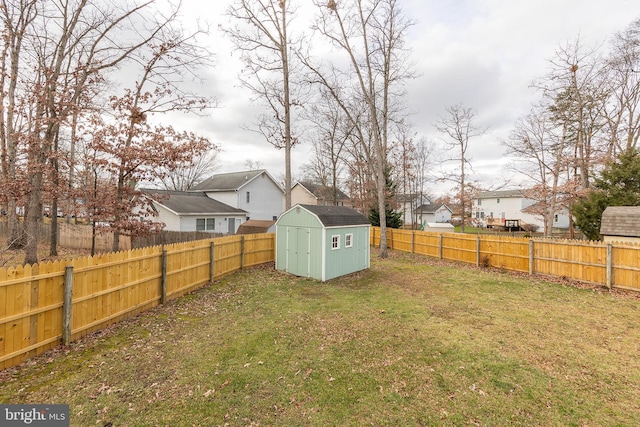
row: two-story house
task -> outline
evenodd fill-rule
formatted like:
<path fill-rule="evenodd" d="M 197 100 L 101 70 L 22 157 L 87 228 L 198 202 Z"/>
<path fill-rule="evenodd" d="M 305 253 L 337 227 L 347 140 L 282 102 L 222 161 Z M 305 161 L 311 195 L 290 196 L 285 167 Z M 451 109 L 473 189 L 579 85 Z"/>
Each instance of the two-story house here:
<path fill-rule="evenodd" d="M 516 190 L 491 191 L 480 193 L 472 202 L 472 219 L 476 221 L 479 225 L 486 227 L 504 227 L 508 225 L 510 220 L 517 220 L 519 227 L 526 229 L 527 227 L 544 230 L 544 221 L 541 215 L 530 213 L 532 209 L 526 209 L 532 207 L 538 202 L 526 196 L 526 190 L 522 189 Z M 568 228 L 569 224 L 569 218 L 567 213 L 559 212 L 554 215 L 553 228 Z"/>
<path fill-rule="evenodd" d="M 264 220 L 276 220 L 283 210 L 283 204 L 284 190 L 265 169 L 240 172 L 217 174 L 193 187 L 192 191 L 203 192 L 211 198 L 238 209 L 248 212 L 247 219 Z"/>

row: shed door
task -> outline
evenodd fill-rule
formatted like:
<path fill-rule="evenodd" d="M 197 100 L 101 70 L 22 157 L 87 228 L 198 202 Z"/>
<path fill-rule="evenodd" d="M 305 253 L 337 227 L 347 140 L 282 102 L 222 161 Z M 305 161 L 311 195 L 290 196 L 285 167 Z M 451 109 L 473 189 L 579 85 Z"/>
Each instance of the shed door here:
<path fill-rule="evenodd" d="M 310 273 L 309 269 L 310 265 L 310 229 L 306 228 L 292 228 L 287 228 L 287 247 L 286 266 L 285 270 L 290 273 L 300 276 L 309 277 Z"/>

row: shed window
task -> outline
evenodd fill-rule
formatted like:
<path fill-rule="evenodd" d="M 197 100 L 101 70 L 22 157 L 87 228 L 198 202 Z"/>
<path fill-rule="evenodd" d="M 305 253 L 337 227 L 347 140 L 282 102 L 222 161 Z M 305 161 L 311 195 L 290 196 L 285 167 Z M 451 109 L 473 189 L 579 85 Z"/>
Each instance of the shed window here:
<path fill-rule="evenodd" d="M 340 249 L 340 237 L 339 235 L 336 235 L 332 236 L 332 250 Z"/>
<path fill-rule="evenodd" d="M 345 237 L 345 247 L 348 248 L 353 246 L 353 234 L 346 234 Z"/>
<path fill-rule="evenodd" d="M 196 221 L 196 231 L 211 231 L 215 230 L 215 219 L 213 218 L 197 218 Z"/>

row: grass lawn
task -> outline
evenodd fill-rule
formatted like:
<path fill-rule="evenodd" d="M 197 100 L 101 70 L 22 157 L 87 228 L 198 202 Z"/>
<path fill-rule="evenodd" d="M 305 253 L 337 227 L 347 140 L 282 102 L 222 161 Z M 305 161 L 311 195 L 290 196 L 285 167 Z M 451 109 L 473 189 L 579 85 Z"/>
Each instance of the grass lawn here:
<path fill-rule="evenodd" d="M 0 403 L 69 403 L 72 426 L 255 426 L 259 425 L 302 426 L 397 426 L 466 425 L 583 426 L 640 425 L 640 299 L 634 294 L 608 293 L 598 289 L 546 282 L 541 279 L 447 264 L 408 254 L 393 253 L 386 261 L 373 256 L 371 270 L 324 283 L 285 275 L 268 268 L 244 271 L 147 313 L 14 368 L 0 372 Z"/>

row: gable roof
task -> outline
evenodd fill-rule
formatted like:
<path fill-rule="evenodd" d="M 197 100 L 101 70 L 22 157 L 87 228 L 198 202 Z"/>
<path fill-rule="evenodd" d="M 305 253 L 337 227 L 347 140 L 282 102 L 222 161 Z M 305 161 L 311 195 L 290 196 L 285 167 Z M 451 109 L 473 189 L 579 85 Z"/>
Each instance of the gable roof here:
<path fill-rule="evenodd" d="M 304 188 L 310 193 L 318 199 L 329 200 L 333 198 L 333 188 L 329 186 L 315 184 L 308 182 L 299 182 L 295 185 L 299 185 Z M 348 200 L 349 198 L 346 194 L 339 189 L 335 188 L 337 200 Z"/>
<path fill-rule="evenodd" d="M 441 207 L 444 207 L 451 212 L 451 210 L 447 205 L 440 203 L 432 203 L 430 204 L 424 204 L 416 208 L 417 213 L 418 212 L 427 213 L 434 213 L 438 211 Z"/>
<path fill-rule="evenodd" d="M 360 225 L 370 225 L 370 221 L 365 216 L 353 209 L 342 206 L 328 206 L 300 204 L 293 207 L 294 210 L 298 205 L 316 216 L 325 227 Z"/>
<path fill-rule="evenodd" d="M 269 178 L 278 188 L 282 190 L 280 186 L 267 171 L 263 169 L 253 170 L 220 174 L 216 174 L 193 187 L 192 191 L 204 191 L 211 192 L 218 191 L 222 192 L 229 191 L 236 191 L 263 174 Z"/>
<path fill-rule="evenodd" d="M 499 198 L 526 198 L 525 191 L 526 190 L 520 189 L 516 190 L 511 190 L 491 191 L 483 192 L 478 195 L 475 199 Z"/>
<path fill-rule="evenodd" d="M 228 205 L 208 197 L 204 192 L 189 192 L 151 189 L 141 189 L 145 194 L 156 203 L 163 206 L 178 215 L 200 215 L 223 214 L 234 214 L 247 215 L 246 211 Z"/>
<path fill-rule="evenodd" d="M 600 233 L 603 236 L 615 236 L 640 237 L 640 206 L 610 206 L 605 209 L 602 215 Z"/>

